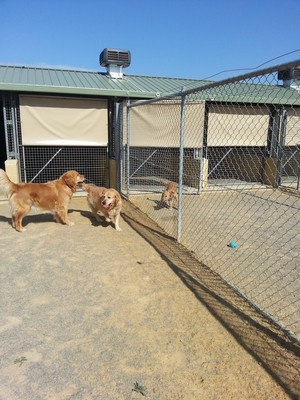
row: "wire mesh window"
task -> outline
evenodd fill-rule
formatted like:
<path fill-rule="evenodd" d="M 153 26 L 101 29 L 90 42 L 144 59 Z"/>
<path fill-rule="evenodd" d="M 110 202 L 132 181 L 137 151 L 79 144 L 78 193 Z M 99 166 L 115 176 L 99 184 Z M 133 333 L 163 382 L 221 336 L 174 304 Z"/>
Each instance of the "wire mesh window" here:
<path fill-rule="evenodd" d="M 261 180 L 262 168 L 262 163 L 265 151 L 265 147 L 209 147 L 207 150 L 207 158 L 209 161 L 208 178 L 212 184 L 216 180 L 225 180 L 222 184 L 226 184 L 226 180 L 229 180 L 231 184 L 235 181 L 237 183 L 241 183 L 241 181 L 250 182 L 258 182 Z"/>
<path fill-rule="evenodd" d="M 107 182 L 107 148 L 101 147 L 30 147 L 24 146 L 21 153 L 22 157 L 21 167 L 22 181 L 45 182 L 54 179 L 56 179 L 68 170 L 75 170 L 84 175 L 87 181 L 93 183 L 98 186 L 106 186 Z"/>
<path fill-rule="evenodd" d="M 170 180 L 178 180 L 179 153 L 178 149 L 162 148 L 153 148 L 131 147 L 130 150 L 130 167 L 129 176 L 130 184 L 137 187 L 139 189 L 147 190 L 152 190 L 155 186 L 160 185 L 158 177 L 165 177 Z M 124 176 L 127 176 L 126 164 L 124 162 Z"/>

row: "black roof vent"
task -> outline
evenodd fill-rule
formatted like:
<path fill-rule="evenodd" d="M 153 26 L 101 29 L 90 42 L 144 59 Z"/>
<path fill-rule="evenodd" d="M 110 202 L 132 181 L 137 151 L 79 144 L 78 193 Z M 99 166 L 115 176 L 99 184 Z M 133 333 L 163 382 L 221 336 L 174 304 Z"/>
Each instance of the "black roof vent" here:
<path fill-rule="evenodd" d="M 131 62 L 131 56 L 130 51 L 126 50 L 122 50 L 106 48 L 101 52 L 99 59 L 100 65 L 107 68 L 107 71 L 112 78 L 123 78 L 122 68 L 125 68 L 129 66 Z"/>
<path fill-rule="evenodd" d="M 124 67 L 124 68 L 129 66 L 131 62 L 131 56 L 130 51 L 126 50 L 122 50 L 106 48 L 101 52 L 100 57 L 100 65 L 106 67 L 111 64 L 112 64 Z"/>
<path fill-rule="evenodd" d="M 300 67 L 296 67 L 291 69 L 282 70 L 278 72 L 278 80 L 282 80 L 283 82 L 283 86 L 286 87 L 290 87 L 299 90 L 300 84 Z"/>

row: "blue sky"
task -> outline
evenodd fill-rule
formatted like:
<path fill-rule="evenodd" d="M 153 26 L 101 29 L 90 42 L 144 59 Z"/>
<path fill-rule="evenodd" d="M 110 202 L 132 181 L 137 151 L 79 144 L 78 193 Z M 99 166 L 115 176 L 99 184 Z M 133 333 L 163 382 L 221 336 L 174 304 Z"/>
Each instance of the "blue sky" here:
<path fill-rule="evenodd" d="M 254 68 L 268 61 L 290 52 L 294 53 L 275 60 L 264 66 L 273 65 L 300 58 L 300 0 L 212 0 L 208 1 L 196 0 L 105 0 L 0 0 L 0 64 L 66 68 L 99 71 L 106 71 L 99 64 L 99 54 L 105 47 L 131 50 L 131 65 L 123 71 L 127 74 L 204 79 L 225 70 L 242 70 L 223 73 L 213 78 L 219 79 L 244 73 L 246 68 Z"/>

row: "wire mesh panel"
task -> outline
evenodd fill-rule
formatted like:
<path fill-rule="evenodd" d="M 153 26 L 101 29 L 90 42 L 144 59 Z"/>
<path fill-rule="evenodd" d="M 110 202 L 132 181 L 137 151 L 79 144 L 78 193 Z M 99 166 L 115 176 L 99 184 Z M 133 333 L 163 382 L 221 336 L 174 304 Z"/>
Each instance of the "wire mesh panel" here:
<path fill-rule="evenodd" d="M 19 143 L 21 139 L 20 118 L 18 104 L 18 100 L 16 96 L 10 95 L 2 95 L 3 118 L 5 135 L 6 149 L 7 157 L 19 159 Z"/>
<path fill-rule="evenodd" d="M 15 142 L 14 138 L 13 125 L 12 123 L 13 117 L 12 113 L 13 111 L 10 105 L 10 101 L 4 97 L 3 98 L 3 106 L 4 118 L 4 122 L 6 129 L 6 141 L 7 151 L 8 155 L 15 155 Z"/>
<path fill-rule="evenodd" d="M 68 170 L 75 170 L 84 175 L 86 180 L 98 186 L 107 186 L 107 148 L 99 147 L 32 147 L 24 146 L 22 149 L 22 162 L 21 167 L 22 177 L 22 181 L 33 182 L 45 182 L 58 178 Z"/>
<path fill-rule="evenodd" d="M 300 158 L 299 150 L 300 134 L 300 90 L 279 81 L 281 68 L 289 70 L 298 67 L 300 63 L 293 63 L 219 82 L 210 82 L 198 88 L 157 101 L 131 104 L 127 109 L 125 129 L 123 133 L 123 172 L 122 189 L 132 202 L 150 216 L 168 233 L 194 252 L 195 256 L 217 273 L 231 286 L 289 334 L 300 341 L 300 268 L 299 264 L 300 210 L 299 176 Z M 162 201 L 162 193 L 165 188 L 161 180 L 176 182 L 178 189 L 178 203 L 172 206 Z"/>

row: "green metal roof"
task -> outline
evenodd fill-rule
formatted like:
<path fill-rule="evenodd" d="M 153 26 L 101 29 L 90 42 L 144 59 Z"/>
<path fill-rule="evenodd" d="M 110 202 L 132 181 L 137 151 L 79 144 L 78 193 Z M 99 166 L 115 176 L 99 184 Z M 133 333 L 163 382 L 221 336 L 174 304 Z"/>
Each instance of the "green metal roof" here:
<path fill-rule="evenodd" d="M 246 83 L 236 82 L 218 86 L 218 82 L 189 79 L 128 75 L 124 74 L 122 79 L 113 79 L 107 73 L 70 70 L 0 65 L 0 91 L 10 91 L 40 93 L 114 97 L 133 99 L 145 99 L 158 98 L 174 93 L 199 87 L 203 87 L 202 91 L 192 95 L 193 99 L 230 102 L 272 104 L 289 104 L 300 105 L 300 93 L 295 90 L 272 84 Z"/>
<path fill-rule="evenodd" d="M 268 104 L 287 105 L 300 105 L 300 94 L 297 90 L 269 84 L 245 83 L 236 82 L 209 88 L 209 85 L 204 85 L 202 90 L 195 95 L 190 95 L 198 99 L 209 100 L 215 102 L 238 103 Z"/>
<path fill-rule="evenodd" d="M 175 92 L 180 91 L 183 87 L 188 88 L 199 86 L 201 81 L 185 79 L 173 78 L 150 77 L 129 75 L 124 75 L 122 79 L 112 79 L 106 73 L 42 68 L 11 66 L 2 66 L 0 68 L 0 90 L 8 91 L 48 93 L 83 95 L 112 97 L 137 98 L 148 99 Z"/>

